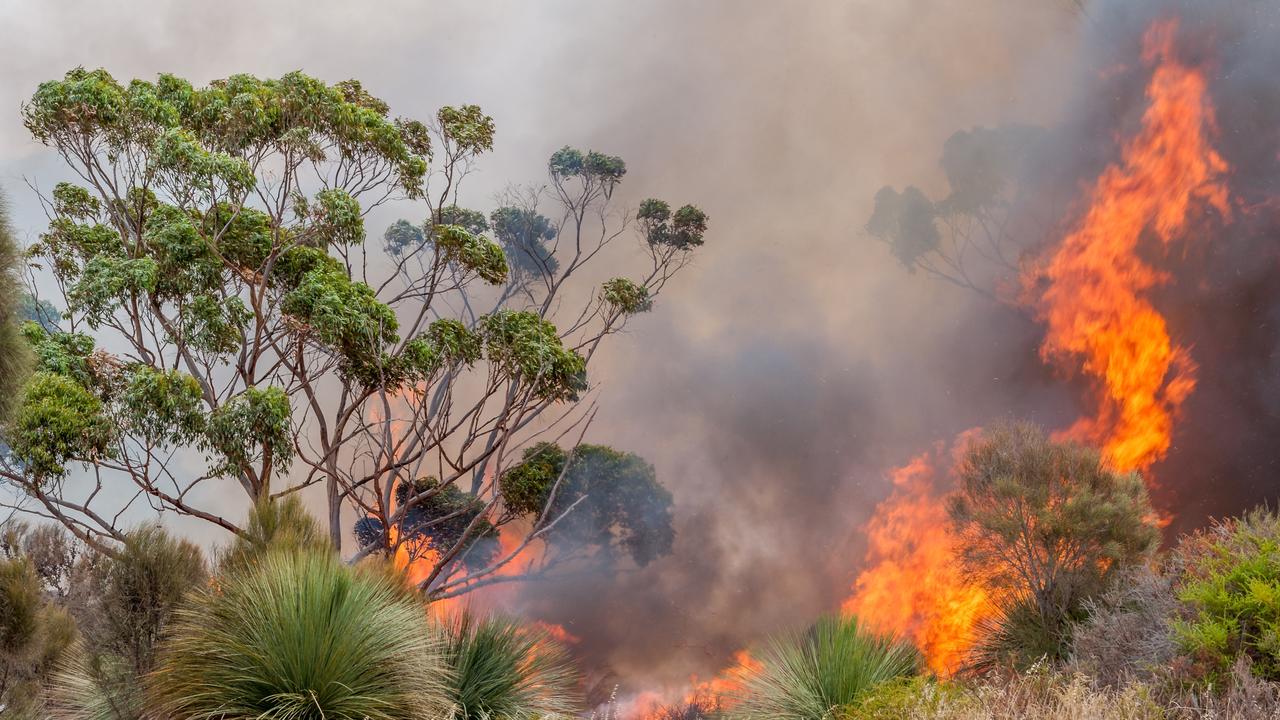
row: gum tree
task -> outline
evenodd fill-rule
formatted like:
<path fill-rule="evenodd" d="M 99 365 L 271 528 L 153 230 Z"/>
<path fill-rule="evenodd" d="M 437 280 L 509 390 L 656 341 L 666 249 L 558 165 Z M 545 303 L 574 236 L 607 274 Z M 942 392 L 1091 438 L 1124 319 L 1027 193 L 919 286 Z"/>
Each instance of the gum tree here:
<path fill-rule="evenodd" d="M 11 449 L 0 471 L 30 499 L 23 507 L 65 523 L 79 538 L 103 547 L 124 537 L 119 523 L 127 506 L 143 502 L 242 532 L 225 508 L 235 493 L 248 505 L 315 487 L 324 489 L 329 537 L 340 548 L 347 520 L 361 518 L 366 539 L 355 555 L 421 548 L 435 524 L 453 527 L 449 547 L 432 546 L 424 587 L 437 594 L 462 592 L 489 575 L 506 575 L 516 552 L 498 553 L 482 567 L 460 561 L 480 538 L 519 533 L 518 549 L 539 541 L 574 509 L 555 504 L 557 477 L 542 508 L 508 507 L 497 481 L 533 442 L 583 431 L 590 412 L 588 366 L 603 342 L 651 303 L 702 242 L 708 219 L 700 210 L 646 199 L 633 214 L 617 208 L 613 196 L 626 171 L 620 158 L 565 147 L 551 157 L 546 186 L 512 192 L 489 214 L 459 206 L 459 188 L 477 158 L 494 146 L 494 122 L 476 106 L 444 107 L 428 122 L 399 118 L 354 80 L 330 85 L 297 72 L 271 81 L 239 74 L 200 89 L 173 75 L 121 85 L 104 71 L 77 69 L 40 87 L 21 113 L 34 138 L 59 153 L 78 178 L 43 197 L 50 225 L 29 255 L 55 282 L 66 310 L 59 329 L 25 326 L 38 365 L 6 434 Z M 367 237 L 365 217 L 391 200 L 413 200 L 428 207 L 424 223 L 396 222 L 379 241 Z M 637 237 L 641 269 L 591 285 L 605 249 L 622 237 Z M 437 515 L 402 532 L 406 518 L 422 507 L 447 508 Z"/>

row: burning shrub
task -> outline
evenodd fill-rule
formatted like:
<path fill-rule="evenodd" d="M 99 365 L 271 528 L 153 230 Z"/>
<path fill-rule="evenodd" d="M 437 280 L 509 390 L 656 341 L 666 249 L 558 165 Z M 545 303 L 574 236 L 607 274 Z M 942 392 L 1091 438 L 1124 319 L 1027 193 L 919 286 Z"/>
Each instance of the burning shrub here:
<path fill-rule="evenodd" d="M 255 718 L 406 720 L 444 717 L 448 702 L 438 642 L 432 636 L 423 605 L 389 574 L 348 567 L 330 552 L 272 552 L 245 570 L 220 577 L 216 588 L 206 588 L 178 611 L 157 672 L 152 675 L 151 709 L 163 717 L 240 719 Z"/>
<path fill-rule="evenodd" d="M 825 720 L 838 717 L 870 690 L 884 682 L 918 673 L 922 664 L 921 656 L 911 645 L 892 637 L 867 630 L 852 616 L 822 618 L 806 633 L 777 635 L 768 642 L 759 657 L 762 668 L 746 677 L 730 716 L 740 720 Z"/>
<path fill-rule="evenodd" d="M 487 508 L 484 501 L 452 484 L 441 487 L 436 477 L 428 477 L 398 485 L 394 493 L 397 506 L 404 506 L 411 498 L 424 494 L 408 509 L 400 526 L 403 540 L 416 542 L 420 545 L 413 550 L 417 555 L 431 550 L 441 554 L 448 552 L 463 538 L 471 524 Z M 487 567 L 495 560 L 499 547 L 497 541 L 498 531 L 487 518 L 480 518 L 468 536 L 469 547 L 460 554 L 459 561 L 468 568 L 477 569 Z M 381 545 L 383 530 L 381 522 L 376 517 L 364 517 L 353 526 L 356 537 L 361 546 Z"/>
<path fill-rule="evenodd" d="M 480 617 L 464 611 L 445 624 L 445 657 L 452 671 L 450 690 L 456 720 L 539 720 L 571 716 L 579 709 L 574 699 L 577 677 L 572 661 L 564 648 L 539 627 L 522 625 L 518 621 L 500 616 Z"/>
<path fill-rule="evenodd" d="M 1146 558 L 1157 547 L 1158 531 L 1150 522 L 1153 513 L 1144 484 L 1136 473 L 1118 473 L 1105 464 L 1099 451 L 1073 443 L 1053 443 L 1038 427 L 1023 423 L 997 425 L 973 443 L 957 466 L 958 490 L 950 501 L 949 513 L 960 535 L 959 553 L 962 564 L 991 588 L 1002 610 L 976 661 L 985 666 L 1007 662 L 1023 669 L 1045 655 L 1054 661 L 1065 658 L 1073 622 L 1083 619 L 1085 601 L 1101 592 L 1112 571 Z"/>
<path fill-rule="evenodd" d="M 1191 657 L 1199 678 L 1220 684 L 1240 658 L 1247 658 L 1255 675 L 1268 680 L 1280 680 L 1280 516 L 1266 509 L 1256 509 L 1239 518 L 1216 523 L 1207 529 L 1184 538 L 1175 554 L 1182 569 L 1178 598 L 1187 605 L 1187 616 L 1174 623 L 1178 644 Z"/>

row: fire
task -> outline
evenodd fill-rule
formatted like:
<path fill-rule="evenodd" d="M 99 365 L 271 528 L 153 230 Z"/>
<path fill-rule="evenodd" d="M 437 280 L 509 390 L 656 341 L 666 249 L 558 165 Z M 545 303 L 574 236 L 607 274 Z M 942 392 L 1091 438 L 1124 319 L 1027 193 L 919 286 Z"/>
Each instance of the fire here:
<path fill-rule="evenodd" d="M 1047 360 L 1078 362 L 1081 370 L 1099 381 L 1100 406 L 1095 417 L 1081 419 L 1067 434 L 1101 444 L 1108 461 L 1121 470 L 1144 469 L 1165 456 L 1170 444 L 1174 417 L 1195 386 L 1197 368 L 1187 348 L 1171 341 L 1166 321 L 1145 297 L 1145 292 L 1169 279 L 1138 256 L 1140 242 L 1150 227 L 1163 249 L 1182 235 L 1192 214 L 1210 207 L 1228 217 L 1228 194 L 1222 180 L 1229 167 L 1206 139 L 1215 124 L 1213 109 L 1206 97 L 1206 80 L 1201 71 L 1178 62 L 1173 49 L 1177 21 L 1153 24 L 1144 37 L 1143 60 L 1155 68 L 1145 93 L 1149 101 L 1140 132 L 1125 145 L 1119 162 L 1108 167 L 1092 187 L 1088 211 L 1042 266 L 1026 277 L 1027 289 L 1043 282 L 1045 286 L 1033 302 L 1048 331 L 1040 351 Z"/>
<path fill-rule="evenodd" d="M 736 697 L 743 691 L 745 681 L 764 667 L 746 650 L 739 650 L 734 654 L 732 664 L 713 678 L 703 681 L 696 675 L 691 676 L 688 685 L 681 690 L 670 692 L 645 692 L 626 701 L 619 716 L 634 720 L 655 720 L 664 717 L 664 709 L 674 704 L 687 704 L 707 700 L 714 700 L 722 710 L 731 707 Z"/>
<path fill-rule="evenodd" d="M 1186 347 L 1173 342 L 1166 321 L 1145 294 L 1170 279 L 1138 255 L 1148 231 L 1158 239 L 1161 251 L 1184 235 L 1194 215 L 1213 209 L 1225 218 L 1231 215 L 1224 178 L 1229 166 L 1208 142 L 1216 124 L 1203 73 L 1179 61 L 1174 52 L 1176 20 L 1153 24 L 1143 38 L 1143 61 L 1152 68 L 1141 130 L 1123 146 L 1120 160 L 1106 168 L 1090 189 L 1087 212 L 1042 263 L 1027 273 L 1023 283 L 1047 331 L 1040 353 L 1046 360 L 1075 363 L 1099 384 L 1099 407 L 1095 416 L 1082 419 L 1065 434 L 1100 444 L 1109 462 L 1121 470 L 1146 469 L 1168 453 L 1175 416 L 1195 386 L 1197 368 Z M 954 670 L 970 647 L 973 627 L 990 608 L 984 589 L 967 583 L 953 563 L 955 539 L 949 531 L 946 510 L 934 484 L 934 469 L 927 452 L 892 473 L 894 493 L 879 505 L 867 528 L 869 539 L 867 566 L 842 609 L 877 627 L 912 638 L 937 673 Z"/>
<path fill-rule="evenodd" d="M 923 654 L 930 668 L 941 675 L 956 671 L 971 645 L 974 626 L 989 610 L 987 594 L 982 587 L 969 583 L 955 563 L 955 539 L 949 529 L 947 511 L 935 482 L 935 468 L 928 452 L 890 473 L 894 488 L 891 495 L 879 505 L 867 526 L 868 544 L 866 567 L 855 582 L 853 595 L 842 605 L 842 610 L 882 632 L 890 632 L 913 641 Z"/>

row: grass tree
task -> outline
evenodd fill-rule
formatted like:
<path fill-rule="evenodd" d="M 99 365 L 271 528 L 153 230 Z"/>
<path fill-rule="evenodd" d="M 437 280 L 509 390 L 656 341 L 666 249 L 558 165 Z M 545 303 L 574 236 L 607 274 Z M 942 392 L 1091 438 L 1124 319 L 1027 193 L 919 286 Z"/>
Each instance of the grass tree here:
<path fill-rule="evenodd" d="M 538 720 L 573 717 L 581 709 L 576 701 L 578 677 L 572 661 L 566 650 L 543 629 L 501 616 L 480 616 L 464 611 L 443 621 L 446 661 L 451 670 L 450 689 L 456 720 Z"/>
<path fill-rule="evenodd" d="M 746 674 L 728 717 L 743 720 L 836 720 L 873 688 L 888 681 L 915 675 L 922 665 L 919 653 L 907 642 L 872 631 L 860 625 L 854 616 L 822 618 L 806 632 L 777 635 L 768 641 L 758 657 L 760 667 Z"/>
<path fill-rule="evenodd" d="M 551 157 L 544 186 L 509 193 L 490 214 L 460 206 L 460 187 L 477 158 L 494 147 L 495 123 L 476 106 L 443 107 L 429 122 L 396 117 L 356 80 L 330 85 L 296 71 L 275 80 L 236 75 L 201 88 L 173 75 L 121 84 L 103 70 L 74 69 L 62 79 L 44 82 L 21 112 L 28 131 L 65 160 L 77 182 L 57 184 L 44 199 L 50 224 L 29 255 L 56 286 L 66 309 L 60 327 L 25 326 L 38 366 L 9 427 L 0 475 L 20 488 L 23 507 L 65 523 L 81 539 L 105 549 L 125 536 L 118 523 L 126 506 L 144 503 L 243 533 L 225 498 L 239 492 L 247 505 L 317 486 L 327 498 L 327 535 L 336 547 L 356 519 L 371 539 L 355 553 L 391 552 L 465 516 L 444 547 L 437 541 L 422 585 L 436 595 L 464 592 L 486 577 L 520 575 L 503 570 L 519 550 L 543 537 L 569 511 L 505 504 L 497 481 L 536 439 L 561 437 L 590 414 L 588 368 L 601 344 L 652 302 L 702 243 L 708 217 L 696 208 L 646 199 L 628 213 L 615 198 L 627 169 L 621 158 L 564 147 Z M 393 199 L 425 204 L 425 221 L 394 223 L 381 238 L 365 229 L 368 213 Z M 461 562 L 470 548 L 510 523 L 525 539 L 487 563 Z M 629 277 L 596 265 L 630 256 Z M 604 252 L 627 236 L 637 239 L 630 253 Z M 547 553 L 539 572 L 555 566 L 555 553 Z M 465 493 L 461 501 L 439 502 L 449 493 Z M 423 521 L 421 508 L 445 508 Z"/>
<path fill-rule="evenodd" d="M 175 615 L 157 670 L 151 676 L 148 708 L 162 717 L 243 720 L 254 718 L 401 720 L 431 720 L 446 716 L 450 706 L 439 639 L 428 624 L 426 607 L 393 576 L 371 568 L 346 566 L 328 549 L 285 548 L 268 551 L 254 562 L 219 577 L 216 586 L 203 589 Z"/>

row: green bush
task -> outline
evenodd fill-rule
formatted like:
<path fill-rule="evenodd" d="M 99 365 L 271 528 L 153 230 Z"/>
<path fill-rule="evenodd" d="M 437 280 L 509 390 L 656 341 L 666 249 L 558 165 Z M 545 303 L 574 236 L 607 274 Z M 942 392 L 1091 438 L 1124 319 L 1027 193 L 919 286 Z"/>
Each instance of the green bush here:
<path fill-rule="evenodd" d="M 822 618 L 808 632 L 775 636 L 765 646 L 759 657 L 762 667 L 746 677 L 729 717 L 741 720 L 824 720 L 841 717 L 844 710 L 861 700 L 865 693 L 885 682 L 918 674 L 922 660 L 914 647 L 900 640 L 864 629 L 854 617 Z"/>
<path fill-rule="evenodd" d="M 539 627 L 523 625 L 517 620 L 500 616 L 478 617 L 466 610 L 445 623 L 446 657 L 452 672 L 451 693 L 457 720 L 533 720 L 572 716 L 579 708 L 575 700 L 577 677 L 572 661 L 563 647 Z"/>
<path fill-rule="evenodd" d="M 4 718 L 42 718 L 42 687 L 62 652 L 74 640 L 75 626 L 65 611 L 45 600 L 41 579 L 28 559 L 17 558 L 0 562 L 0 706 Z"/>
<path fill-rule="evenodd" d="M 244 571 L 222 577 L 196 595 L 176 613 L 156 671 L 149 676 L 149 707 L 157 716 L 190 720 L 429 720 L 448 713 L 447 673 L 441 661 L 439 642 L 431 630 L 424 606 L 389 574 L 345 566 L 333 553 L 294 549 L 268 552 Z"/>
<path fill-rule="evenodd" d="M 1191 658 L 1197 679 L 1221 683 L 1241 656 L 1247 657 L 1255 674 L 1267 680 L 1280 680 L 1280 516 L 1266 509 L 1257 509 L 1237 518 L 1216 523 L 1207 529 L 1184 538 L 1174 555 L 1181 568 L 1178 597 L 1186 606 L 1185 616 L 1173 623 L 1179 647 Z"/>

